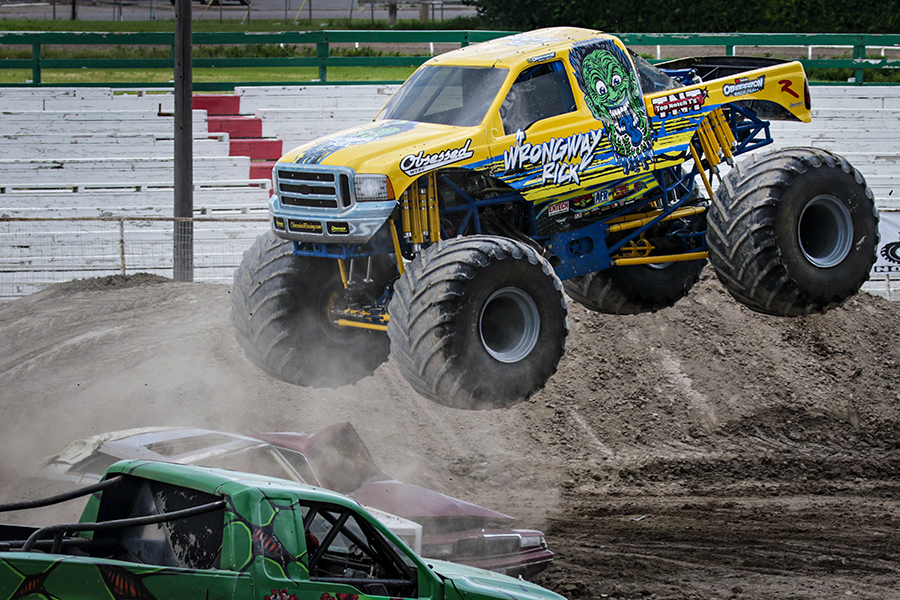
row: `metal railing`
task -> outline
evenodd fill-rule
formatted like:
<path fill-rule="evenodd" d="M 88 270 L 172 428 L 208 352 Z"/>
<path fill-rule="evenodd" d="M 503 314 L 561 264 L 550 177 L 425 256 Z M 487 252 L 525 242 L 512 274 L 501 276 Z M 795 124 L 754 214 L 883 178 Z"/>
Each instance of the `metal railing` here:
<path fill-rule="evenodd" d="M 331 44 L 395 44 L 434 43 L 457 44 L 461 47 L 507 35 L 513 32 L 491 31 L 353 31 L 292 32 L 193 32 L 192 37 L 194 47 L 205 45 L 315 45 L 315 57 L 192 58 L 192 68 L 281 67 L 318 67 L 318 81 L 302 84 L 347 83 L 354 82 L 327 82 L 328 67 L 360 66 L 365 67 L 388 66 L 417 67 L 428 60 L 429 56 L 331 56 Z M 42 58 L 43 47 L 55 45 L 108 46 L 174 46 L 174 33 L 142 32 L 0 32 L 0 46 L 24 45 L 32 47 L 32 59 L 0 59 L 0 69 L 30 69 L 33 77 L 27 86 L 47 86 L 42 81 L 42 72 L 52 69 L 173 69 L 173 59 L 138 58 L 128 59 L 82 59 Z M 193 91 L 232 91 L 236 86 L 255 85 L 284 85 L 286 82 L 203 82 L 193 81 Z M 79 87 L 157 87 L 172 88 L 172 83 L 79 83 Z M 364 84 L 400 83 L 396 81 L 364 81 Z M 8 88 L 12 84 L 0 84 Z"/>
<path fill-rule="evenodd" d="M 251 45 L 262 44 L 315 45 L 315 57 L 193 58 L 193 68 L 244 67 L 318 67 L 319 82 L 303 81 L 303 85 L 326 84 L 330 67 L 359 66 L 420 66 L 429 56 L 331 56 L 331 44 L 375 44 L 450 43 L 461 47 L 514 33 L 502 31 L 457 31 L 435 30 L 411 31 L 351 31 L 285 32 L 193 32 L 193 45 Z M 855 74 L 855 84 L 864 85 L 865 71 L 900 68 L 900 60 L 882 56 L 885 49 L 900 49 L 900 34 L 666 34 L 626 33 L 617 35 L 630 47 L 708 47 L 710 54 L 734 55 L 738 47 L 745 53 L 771 54 L 772 48 L 823 47 L 849 50 L 850 58 L 798 58 L 806 69 L 821 68 L 851 69 Z M 136 58 L 132 59 L 83 59 L 45 58 L 41 55 L 45 47 L 54 45 L 81 46 L 174 46 L 174 32 L 115 32 L 103 33 L 81 32 L 0 32 L 0 46 L 31 46 L 32 58 L 0 60 L 0 69 L 29 69 L 33 75 L 29 86 L 47 86 L 42 80 L 44 71 L 56 69 L 126 69 L 173 68 L 173 59 Z M 286 82 L 193 82 L 194 91 L 230 91 L 236 86 L 255 85 L 284 85 Z M 139 84 L 131 83 L 79 83 L 78 86 L 129 87 L 171 87 L 171 83 L 153 83 Z M 866 58 L 873 48 L 880 55 L 876 58 Z M 368 81 L 356 83 L 399 83 L 399 81 Z"/>

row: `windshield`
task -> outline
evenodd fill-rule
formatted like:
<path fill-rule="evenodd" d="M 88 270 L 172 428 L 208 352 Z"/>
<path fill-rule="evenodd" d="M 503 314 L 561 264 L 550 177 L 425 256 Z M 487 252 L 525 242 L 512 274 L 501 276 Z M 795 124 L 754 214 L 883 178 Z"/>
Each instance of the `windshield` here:
<path fill-rule="evenodd" d="M 484 118 L 508 73 L 507 69 L 482 67 L 428 66 L 419 69 L 403 85 L 385 107 L 380 119 L 393 119 L 468 127 L 478 125 Z"/>

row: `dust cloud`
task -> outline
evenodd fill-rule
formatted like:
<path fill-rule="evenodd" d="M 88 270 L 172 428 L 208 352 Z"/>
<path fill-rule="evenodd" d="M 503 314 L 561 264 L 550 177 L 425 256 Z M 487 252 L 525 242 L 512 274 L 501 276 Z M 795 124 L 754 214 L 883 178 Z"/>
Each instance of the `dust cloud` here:
<path fill-rule="evenodd" d="M 161 425 L 194 426 L 236 432 L 304 430 L 350 420 L 385 473 L 522 519 L 522 526 L 543 529 L 557 559 L 536 581 L 574 600 L 609 598 L 767 598 L 816 599 L 848 595 L 875 600 L 900 597 L 900 305 L 863 293 L 825 315 L 791 319 L 760 316 L 735 303 L 708 271 L 688 297 L 669 310 L 629 317 L 600 316 L 571 303 L 568 351 L 547 387 L 520 405 L 505 410 L 465 412 L 439 406 L 415 395 L 390 361 L 355 386 L 320 390 L 298 388 L 271 379 L 246 361 L 230 331 L 228 286 L 180 283 L 149 277 L 72 282 L 0 306 L 0 435 L 4 476 L 0 502 L 40 493 L 12 476 L 30 477 L 37 462 L 74 439 L 116 429 Z"/>
<path fill-rule="evenodd" d="M 0 352 L 0 404 L 3 471 L 31 478 L 42 460 L 62 450 L 69 441 L 113 430 L 157 426 L 185 426 L 243 433 L 266 431 L 301 431 L 346 421 L 353 424 L 383 470 L 397 478 L 471 501 L 481 486 L 497 487 L 491 474 L 497 461 L 509 465 L 508 485 L 528 485 L 530 495 L 551 511 L 557 502 L 555 476 L 537 478 L 528 472 L 540 456 L 515 424 L 514 410 L 498 421 L 486 415 L 456 411 L 435 405 L 413 393 L 390 362 L 356 385 L 333 389 L 304 389 L 273 380 L 248 362 L 234 339 L 229 318 L 228 286 L 177 283 L 151 275 L 70 282 L 0 306 L 0 336 L 9 341 Z"/>

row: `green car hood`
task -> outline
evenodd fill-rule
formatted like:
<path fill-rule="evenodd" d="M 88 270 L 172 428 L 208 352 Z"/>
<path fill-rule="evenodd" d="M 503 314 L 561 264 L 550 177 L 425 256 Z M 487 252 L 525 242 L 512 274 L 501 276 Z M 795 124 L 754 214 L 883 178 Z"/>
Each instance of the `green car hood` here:
<path fill-rule="evenodd" d="M 464 600 L 500 599 L 507 600 L 566 600 L 564 597 L 532 583 L 497 573 L 454 563 L 428 560 L 428 563 L 438 575 L 445 579 L 446 599 L 457 598 Z"/>

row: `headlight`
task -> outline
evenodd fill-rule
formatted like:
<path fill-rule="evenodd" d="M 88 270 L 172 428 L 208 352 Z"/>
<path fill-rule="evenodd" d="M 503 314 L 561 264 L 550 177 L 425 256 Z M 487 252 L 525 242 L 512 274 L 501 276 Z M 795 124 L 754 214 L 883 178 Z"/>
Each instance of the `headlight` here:
<path fill-rule="evenodd" d="M 394 194 L 390 180 L 387 176 L 378 174 L 356 174 L 354 177 L 354 185 L 357 202 L 369 202 L 394 200 Z"/>
<path fill-rule="evenodd" d="M 454 551 L 454 547 L 452 543 L 448 543 L 446 544 L 438 544 L 426 546 L 423 546 L 422 551 L 422 556 L 426 558 L 431 558 L 440 559 L 452 556 Z"/>
<path fill-rule="evenodd" d="M 526 548 L 539 546 L 542 547 L 546 547 L 546 543 L 543 537 L 539 536 L 523 536 L 521 539 L 520 548 Z"/>

